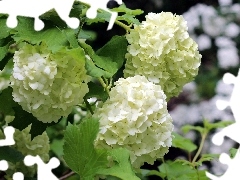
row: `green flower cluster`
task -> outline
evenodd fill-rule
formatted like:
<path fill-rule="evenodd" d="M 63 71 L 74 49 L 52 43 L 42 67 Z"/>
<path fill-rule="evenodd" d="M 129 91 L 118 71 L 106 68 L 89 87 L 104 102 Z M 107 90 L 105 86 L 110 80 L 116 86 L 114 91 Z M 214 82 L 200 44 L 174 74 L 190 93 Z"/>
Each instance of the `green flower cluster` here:
<path fill-rule="evenodd" d="M 158 14 L 150 13 L 146 17 L 146 21 L 144 21 L 139 25 L 135 25 L 134 27 L 126 37 L 129 43 L 128 52 L 126 55 L 126 61 L 124 73 L 124 77 L 130 77 L 136 75 L 144 75 L 150 81 L 160 85 L 166 95 L 168 100 L 172 97 L 177 95 L 182 91 L 182 87 L 187 83 L 193 80 L 193 78 L 197 75 L 200 64 L 201 55 L 199 54 L 198 47 L 194 40 L 190 38 L 187 29 L 187 24 L 183 17 L 178 15 L 174 15 L 169 12 L 163 12 Z"/>
<path fill-rule="evenodd" d="M 44 44 L 32 46 L 32 45 L 27 44 L 15 52 L 13 60 L 15 62 L 11 79 L 11 86 L 13 89 L 13 99 L 20 104 L 24 110 L 31 113 L 39 120 L 45 123 L 48 123 L 53 121 L 57 122 L 62 116 L 67 116 L 71 111 L 73 106 L 83 102 L 83 98 L 89 90 L 87 84 L 89 77 L 86 73 L 85 64 L 85 56 L 80 56 L 82 59 L 75 55 L 75 50 L 63 50 L 55 53 L 51 53 Z"/>
<path fill-rule="evenodd" d="M 41 135 L 36 136 L 32 141 L 31 138 L 30 132 L 31 128 L 31 125 L 28 126 L 28 127 L 21 131 L 17 129 L 15 129 L 14 137 L 15 143 L 15 144 L 11 146 L 13 148 L 17 150 L 23 154 L 24 156 L 29 155 L 30 155 L 34 156 L 39 155 L 44 162 L 48 162 L 49 158 L 49 152 L 50 148 L 49 139 L 47 133 L 45 132 Z M 5 178 L 10 180 L 15 172 L 22 172 L 25 176 L 26 177 L 33 177 L 37 170 L 36 166 L 29 166 L 29 167 L 24 164 L 23 161 L 19 161 L 21 162 L 14 163 L 8 162 L 9 166 L 10 167 L 6 170 L 6 174 Z M 4 138 L 3 132 L 0 129 L 0 139 Z"/>

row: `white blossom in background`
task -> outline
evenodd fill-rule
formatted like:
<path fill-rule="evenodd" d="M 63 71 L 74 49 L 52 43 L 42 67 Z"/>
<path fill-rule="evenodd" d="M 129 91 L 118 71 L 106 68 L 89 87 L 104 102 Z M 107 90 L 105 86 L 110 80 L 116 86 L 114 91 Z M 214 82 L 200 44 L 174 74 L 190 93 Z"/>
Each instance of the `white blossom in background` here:
<path fill-rule="evenodd" d="M 238 3 L 233 4 L 229 9 L 229 12 L 233 13 L 238 17 L 236 18 L 240 18 L 240 4 Z"/>
<path fill-rule="evenodd" d="M 198 45 L 199 50 L 201 51 L 211 48 L 212 44 L 211 45 L 211 40 L 209 36 L 205 34 L 201 34 L 203 35 L 198 36 L 196 40 L 196 41 Z"/>
<path fill-rule="evenodd" d="M 219 48 L 217 52 L 217 56 L 218 62 L 219 67 L 223 69 L 227 69 L 233 67 L 235 67 L 239 65 L 239 61 L 238 50 L 235 46 L 228 46 L 230 47 L 223 48 Z"/>
<path fill-rule="evenodd" d="M 105 148 L 107 149 L 123 147 L 130 151 L 130 159 L 133 167 L 138 168 L 146 162 L 152 165 L 156 159 L 162 157 L 167 153 L 169 148 L 172 144 L 172 135 L 173 128 L 172 119 L 167 109 L 166 96 L 160 86 L 150 82 L 143 76 L 136 75 L 135 77 L 121 78 L 115 82 L 115 87 L 112 88 L 109 94 L 109 99 L 105 102 L 101 108 L 96 109 L 94 116 L 99 117 L 100 127 L 100 131 L 96 139 L 95 146 L 98 148 Z"/>
<path fill-rule="evenodd" d="M 224 84 L 223 80 L 219 80 L 217 83 L 215 90 L 216 94 L 220 95 L 225 97 L 229 100 L 233 90 L 233 86 L 225 83 Z"/>
<path fill-rule="evenodd" d="M 226 48 L 230 46 L 236 46 L 236 44 L 233 40 L 228 37 L 224 36 L 220 36 L 216 38 L 215 41 L 215 45 L 220 48 Z"/>
<path fill-rule="evenodd" d="M 238 24 L 237 26 L 237 24 L 232 22 L 233 23 L 229 23 L 225 28 L 225 33 L 224 34 L 229 37 L 232 37 L 233 38 L 238 36 L 240 32 L 240 28 Z"/>
<path fill-rule="evenodd" d="M 232 0 L 218 0 L 220 6 L 228 6 L 232 4 Z"/>
<path fill-rule="evenodd" d="M 213 16 L 208 16 L 203 14 L 202 17 L 202 26 L 205 33 L 213 37 L 219 36 L 220 35 L 224 32 L 227 22 L 227 20 L 223 17 L 221 17 L 216 14 L 212 15 Z"/>
<path fill-rule="evenodd" d="M 183 93 L 186 94 L 188 100 L 192 102 L 194 102 L 198 100 L 199 100 L 199 96 L 197 92 L 197 86 L 195 82 L 193 81 L 189 83 L 188 83 L 183 86 Z"/>
<path fill-rule="evenodd" d="M 183 14 L 184 19 L 187 21 L 188 31 L 191 33 L 193 33 L 195 28 L 200 26 L 200 20 L 199 15 L 196 11 L 196 6 L 192 6 L 194 7 L 191 7 L 188 11 Z"/>

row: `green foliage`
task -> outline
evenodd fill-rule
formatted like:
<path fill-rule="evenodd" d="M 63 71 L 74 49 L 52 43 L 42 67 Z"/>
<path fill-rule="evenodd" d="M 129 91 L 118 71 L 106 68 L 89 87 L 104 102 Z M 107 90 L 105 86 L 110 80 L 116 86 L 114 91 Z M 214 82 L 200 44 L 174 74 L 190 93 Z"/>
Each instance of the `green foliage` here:
<path fill-rule="evenodd" d="M 110 151 L 109 151 L 108 155 L 112 157 L 112 162 L 113 160 L 114 165 L 108 168 L 99 170 L 98 173 L 104 175 L 109 175 L 120 178 L 124 180 L 129 180 L 127 179 L 136 180 L 140 180 L 134 173 L 132 169 L 131 164 L 129 160 L 130 156 L 128 150 L 121 148 L 117 149 L 114 149 Z"/>
<path fill-rule="evenodd" d="M 94 119 L 87 119 L 79 125 L 73 125 L 69 124 L 66 129 L 64 137 L 64 159 L 68 166 L 75 172 L 79 174 L 80 179 L 87 180 L 92 180 L 100 169 L 105 168 L 107 163 L 107 150 L 98 150 L 94 149 L 93 143 L 97 135 L 99 128 L 98 120 Z"/>
<path fill-rule="evenodd" d="M 197 180 L 195 179 L 202 180 L 208 180 L 208 179 L 205 174 L 205 171 L 203 171 L 197 170 L 190 166 L 177 161 L 173 162 L 172 161 L 168 161 L 159 166 L 159 170 L 161 173 L 162 175 L 163 173 L 165 178 L 166 176 L 168 180 Z"/>
<path fill-rule="evenodd" d="M 54 123 L 44 123 L 40 121 L 30 113 L 24 111 L 20 105 L 18 105 L 13 108 L 15 113 L 14 112 L 15 117 L 14 119 L 9 125 L 20 130 L 22 130 L 26 128 L 29 124 L 32 124 L 30 132 L 31 136 L 31 140 L 32 139 L 37 136 L 42 134 L 46 129 L 47 127 L 52 125 L 56 123 L 52 122 Z"/>
<path fill-rule="evenodd" d="M 92 77 L 96 77 L 98 78 L 102 76 L 108 78 L 112 77 L 118 70 L 123 64 L 124 61 L 127 48 L 127 41 L 124 37 L 120 36 L 114 36 L 110 41 L 101 48 L 95 53 L 91 46 L 83 42 L 80 42 L 81 47 L 85 50 L 86 54 L 92 59 L 86 59 L 86 68 L 88 72 L 88 74 L 92 76 Z"/>
<path fill-rule="evenodd" d="M 0 95 L 0 112 L 4 114 L 5 116 L 8 115 L 14 115 L 14 112 L 13 107 L 17 106 L 18 104 L 13 100 L 12 93 L 12 88 L 8 87 L 7 89 L 3 90 L 1 94 Z M 3 102 L 5 103 L 2 103 Z"/>
<path fill-rule="evenodd" d="M 50 27 L 46 30 L 36 32 L 33 27 L 34 27 L 34 21 L 31 19 L 22 17 L 18 19 L 19 23 L 17 28 L 16 29 L 17 32 L 13 35 L 13 39 L 18 43 L 23 42 L 21 41 L 26 41 L 32 44 L 38 44 L 44 41 L 51 51 L 52 50 L 53 52 L 57 51 L 63 47 L 68 46 L 69 42 L 68 41 L 69 37 L 65 35 L 70 34 L 71 34 L 75 31 L 71 29 L 61 30 L 56 27 Z"/>
<path fill-rule="evenodd" d="M 4 146 L 2 147 L 0 147 L 0 160 L 5 160 L 10 162 L 15 163 L 22 161 L 24 158 L 23 154 L 15 149 L 10 147 Z"/>
<path fill-rule="evenodd" d="M 173 133 L 174 136 L 172 144 L 173 147 L 179 148 L 186 151 L 190 153 L 191 152 L 197 149 L 197 146 L 193 143 L 192 143 L 190 139 L 185 138 L 182 136 L 176 133 Z"/>
<path fill-rule="evenodd" d="M 123 2 L 123 4 L 116 8 L 113 8 L 112 11 L 116 12 L 120 13 L 119 14 L 116 20 L 128 22 L 126 23 L 131 24 L 140 24 L 139 20 L 136 18 L 135 17 L 135 16 L 140 15 L 144 12 L 140 9 L 130 10 L 132 9 L 127 8 L 125 4 Z M 93 23 L 104 22 L 109 22 L 111 15 L 109 12 L 101 10 L 98 10 L 98 13 L 96 18 L 92 19 L 87 19 L 86 22 L 89 25 Z"/>
<path fill-rule="evenodd" d="M 93 97 L 95 97 L 102 100 L 103 101 L 104 101 L 108 98 L 108 94 L 107 93 L 101 85 L 91 82 L 88 83 L 89 91 L 85 96 L 86 99 Z"/>
<path fill-rule="evenodd" d="M 109 175 L 120 178 L 126 180 L 130 179 L 135 180 L 139 179 L 134 173 L 131 167 L 129 159 L 129 154 L 128 150 L 120 148 L 118 149 L 114 149 L 109 151 L 104 149 L 95 149 L 93 144 L 99 130 L 99 124 L 98 120 L 94 119 L 86 119 L 79 125 L 73 125 L 69 124 L 64 135 L 64 159 L 68 166 L 75 172 L 80 175 L 80 179 L 87 179 L 92 180 L 97 174 L 104 175 Z M 110 162 L 110 168 L 108 165 Z"/>
<path fill-rule="evenodd" d="M 132 9 L 127 8 L 125 4 L 123 4 L 116 8 L 113 8 L 112 10 L 119 13 L 123 13 L 123 15 L 118 15 L 117 20 L 122 20 L 128 23 L 129 24 L 140 24 L 139 20 L 135 18 L 135 16 L 143 14 L 143 11 L 140 9 L 130 10 Z"/>

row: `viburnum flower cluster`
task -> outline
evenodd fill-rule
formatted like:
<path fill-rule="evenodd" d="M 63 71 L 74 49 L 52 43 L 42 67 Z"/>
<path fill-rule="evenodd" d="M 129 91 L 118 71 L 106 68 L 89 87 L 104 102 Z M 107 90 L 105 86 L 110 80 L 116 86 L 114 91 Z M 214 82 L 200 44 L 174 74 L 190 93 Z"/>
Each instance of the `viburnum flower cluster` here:
<path fill-rule="evenodd" d="M 134 27 L 126 37 L 129 44 L 126 56 L 127 61 L 126 61 L 124 73 L 124 77 L 130 77 L 136 75 L 144 75 L 149 80 L 161 86 L 166 95 L 168 100 L 172 97 L 178 95 L 182 90 L 183 85 L 193 80 L 193 78 L 197 75 L 200 64 L 201 55 L 199 54 L 198 47 L 194 40 L 189 37 L 187 23 L 182 16 L 174 15 L 169 12 L 163 12 L 158 14 L 150 13 L 146 16 L 146 21 L 144 21 L 139 25 L 134 25 Z"/>
<path fill-rule="evenodd" d="M 17 129 L 15 129 L 14 137 L 15 143 L 15 144 L 11 146 L 11 147 L 20 152 L 25 156 L 30 155 L 34 156 L 39 155 L 44 162 L 47 162 L 49 159 L 49 153 L 50 147 L 49 140 L 48 136 L 46 132 L 43 132 L 41 136 L 40 134 L 31 140 L 30 129 L 31 131 L 31 125 L 29 125 L 29 126 L 21 131 Z M 8 162 L 9 166 L 8 171 L 7 169 L 5 178 L 10 180 L 15 172 L 21 172 L 27 177 L 33 177 L 36 172 L 37 168 L 33 166 L 29 166 L 29 167 L 24 165 L 23 161 L 21 161 L 14 163 Z M 4 138 L 3 132 L 0 129 L 0 139 Z"/>
<path fill-rule="evenodd" d="M 100 119 L 100 131 L 94 145 L 99 148 L 108 148 L 106 149 L 124 147 L 130 151 L 130 157 L 133 167 L 138 168 L 145 162 L 152 164 L 156 159 L 164 156 L 167 152 L 172 143 L 172 134 L 173 128 L 172 119 L 168 112 L 167 108 L 166 97 L 160 86 L 148 81 L 144 76 L 135 75 L 137 76 L 126 78 L 127 79 L 121 78 L 115 83 L 115 87 L 112 88 L 109 95 L 111 97 L 104 103 L 102 107 L 97 109 L 94 115 Z"/>
<path fill-rule="evenodd" d="M 71 50 L 67 50 L 51 53 L 44 44 L 35 46 L 27 44 L 15 52 L 13 60 L 14 66 L 11 81 L 11 86 L 13 89 L 13 99 L 20 104 L 24 110 L 31 113 L 39 120 L 46 123 L 54 121 L 56 122 L 63 116 L 67 116 L 71 111 L 73 106 L 83 102 L 83 98 L 89 90 L 87 84 L 89 78 L 86 73 L 85 64 L 85 58 L 81 59 L 78 57 L 71 55 Z"/>

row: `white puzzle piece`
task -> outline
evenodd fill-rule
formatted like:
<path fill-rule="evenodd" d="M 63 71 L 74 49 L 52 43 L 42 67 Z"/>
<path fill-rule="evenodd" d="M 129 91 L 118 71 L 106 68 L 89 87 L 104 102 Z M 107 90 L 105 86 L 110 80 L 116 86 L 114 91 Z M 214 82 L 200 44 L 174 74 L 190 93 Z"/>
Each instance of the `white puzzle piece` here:
<path fill-rule="evenodd" d="M 34 18 L 34 28 L 37 32 L 44 28 L 44 22 L 38 17 L 52 9 L 55 9 L 61 19 L 64 20 L 69 27 L 75 29 L 78 27 L 80 22 L 79 19 L 73 17 L 69 17 L 70 12 L 73 6 L 74 0 L 0 0 L 0 14 L 8 14 L 7 22 L 6 23 L 9 28 L 15 28 L 18 23 L 17 16 L 21 16 Z M 107 30 L 110 30 L 113 26 L 114 22 L 117 17 L 117 13 L 110 10 L 107 7 L 109 0 L 78 0 L 81 2 L 88 3 L 90 7 L 87 12 L 86 16 L 91 19 L 96 18 L 98 9 L 102 9 L 110 13 L 111 16 Z M 122 4 L 122 0 L 115 0 L 119 5 Z"/>
<path fill-rule="evenodd" d="M 60 161 L 56 158 L 54 158 L 54 157 L 50 159 L 49 163 L 45 164 L 39 156 L 33 156 L 29 155 L 24 158 L 24 162 L 26 166 L 31 166 L 35 164 L 39 165 L 38 166 L 37 175 L 37 179 L 40 180 L 44 180 L 49 179 L 54 180 L 58 180 L 58 178 L 53 174 L 51 170 L 59 166 L 60 165 Z"/>
<path fill-rule="evenodd" d="M 212 141 L 215 145 L 220 145 L 224 143 L 224 136 L 228 137 L 237 142 L 240 144 L 240 109 L 239 111 L 240 104 L 239 106 L 240 98 L 240 69 L 237 77 L 229 73 L 226 73 L 223 78 L 223 81 L 228 84 L 234 84 L 234 86 L 232 94 L 229 102 L 221 101 L 217 101 L 216 105 L 222 110 L 228 106 L 232 109 L 232 112 L 236 122 L 224 128 L 219 132 L 218 132 L 213 136 Z M 240 147 L 239 147 L 236 154 L 232 159 L 225 153 L 221 154 L 219 159 L 221 163 L 228 165 L 228 169 L 226 171 L 223 175 L 218 177 L 208 172 L 205 174 L 212 180 L 236 180 L 240 179 L 240 173 L 239 169 L 240 159 Z"/>

